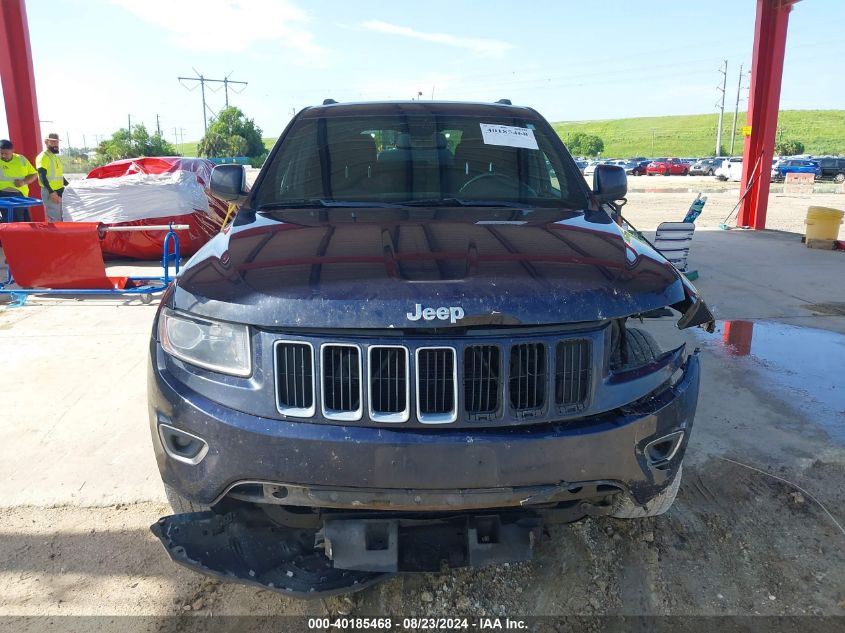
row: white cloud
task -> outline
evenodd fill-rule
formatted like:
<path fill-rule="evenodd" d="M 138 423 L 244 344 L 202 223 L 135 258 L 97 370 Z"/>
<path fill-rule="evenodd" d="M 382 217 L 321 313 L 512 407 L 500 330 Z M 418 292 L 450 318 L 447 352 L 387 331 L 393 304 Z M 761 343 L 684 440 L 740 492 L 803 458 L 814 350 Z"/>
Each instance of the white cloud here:
<path fill-rule="evenodd" d="M 396 35 L 449 46 L 467 49 L 476 55 L 483 57 L 503 57 L 507 51 L 512 48 L 511 44 L 502 41 L 483 38 L 467 38 L 444 33 L 435 33 L 418 31 L 411 28 L 376 20 L 372 20 L 361 24 L 365 28 L 374 31 Z"/>
<path fill-rule="evenodd" d="M 142 20 L 156 25 L 172 33 L 174 44 L 186 49 L 232 52 L 246 52 L 254 45 L 261 42 L 276 43 L 303 55 L 302 61 L 306 65 L 315 65 L 324 61 L 329 51 L 315 43 L 313 33 L 305 28 L 312 19 L 307 12 L 293 5 L 287 0 L 266 0 L 259 4 L 246 0 L 112 0 L 113 4 L 120 6 Z"/>

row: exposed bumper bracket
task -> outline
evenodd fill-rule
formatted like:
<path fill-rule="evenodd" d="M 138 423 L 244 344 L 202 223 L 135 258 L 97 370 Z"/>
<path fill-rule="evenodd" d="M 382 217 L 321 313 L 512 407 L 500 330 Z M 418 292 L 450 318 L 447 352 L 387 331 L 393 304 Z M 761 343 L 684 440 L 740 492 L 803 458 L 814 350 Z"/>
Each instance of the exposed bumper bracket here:
<path fill-rule="evenodd" d="M 206 512 L 183 514 L 164 517 L 151 526 L 151 530 L 161 541 L 172 560 L 195 571 L 225 580 L 247 584 L 301 598 L 321 598 L 332 595 L 357 591 L 386 578 L 389 574 L 336 569 L 322 551 L 314 548 L 314 531 L 279 526 L 274 524 L 260 511 L 245 508 L 225 514 Z"/>
<path fill-rule="evenodd" d="M 443 561 L 450 567 L 476 567 L 529 560 L 542 523 L 541 519 L 526 515 L 513 516 L 483 515 L 445 518 L 434 521 L 420 521 L 401 519 L 346 519 L 326 520 L 318 539 L 322 539 L 327 554 L 338 568 L 377 572 L 439 572 Z"/>

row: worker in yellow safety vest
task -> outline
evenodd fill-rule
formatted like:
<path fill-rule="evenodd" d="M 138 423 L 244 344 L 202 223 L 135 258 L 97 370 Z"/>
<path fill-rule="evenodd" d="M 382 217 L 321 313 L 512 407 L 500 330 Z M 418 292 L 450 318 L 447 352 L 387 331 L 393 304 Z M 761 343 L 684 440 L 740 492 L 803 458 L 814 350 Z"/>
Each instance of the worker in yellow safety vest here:
<path fill-rule="evenodd" d="M 37 172 L 25 156 L 14 153 L 13 143 L 3 138 L 0 142 L 0 197 L 19 197 L 28 195 L 28 185 L 37 179 Z M 15 208 L 11 220 L 27 222 L 31 221 L 28 208 Z M 2 221 L 7 221 L 4 208 Z"/>
<path fill-rule="evenodd" d="M 46 149 L 36 156 L 36 166 L 41 186 L 41 194 L 48 222 L 60 222 L 62 218 L 62 197 L 67 181 L 63 176 L 63 168 L 59 153 L 59 135 L 51 132 L 44 140 Z"/>

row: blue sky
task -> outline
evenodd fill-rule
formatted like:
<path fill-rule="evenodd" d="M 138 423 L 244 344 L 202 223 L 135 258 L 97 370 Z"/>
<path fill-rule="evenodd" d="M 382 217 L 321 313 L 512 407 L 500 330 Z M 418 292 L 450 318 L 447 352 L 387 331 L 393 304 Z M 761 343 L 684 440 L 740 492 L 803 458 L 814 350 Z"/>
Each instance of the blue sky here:
<path fill-rule="evenodd" d="M 750 67 L 756 1 L 751 0 L 551 1 L 470 1 L 284 0 L 28 0 L 27 7 L 43 132 L 56 131 L 76 147 L 127 125 L 127 115 L 155 130 L 157 113 L 165 136 L 173 142 L 175 128 L 182 128 L 185 141 L 199 139 L 203 132 L 200 90 L 187 91 L 176 76 L 192 76 L 194 67 L 208 77 L 248 81 L 243 93 L 230 92 L 230 103 L 239 106 L 271 136 L 279 134 L 294 111 L 330 96 L 340 101 L 411 98 L 422 92 L 424 98 L 490 101 L 505 97 L 537 109 L 551 121 L 715 112 L 721 60 L 728 58 L 727 110 L 733 110 L 740 62 Z M 781 104 L 782 109 L 845 108 L 845 83 L 841 79 L 841 60 L 845 59 L 845 0 L 804 0 L 795 6 L 790 21 Z M 206 94 L 211 110 L 218 111 L 225 104 L 222 90 Z M 8 134 L 4 112 L 0 109 L 0 137 Z"/>

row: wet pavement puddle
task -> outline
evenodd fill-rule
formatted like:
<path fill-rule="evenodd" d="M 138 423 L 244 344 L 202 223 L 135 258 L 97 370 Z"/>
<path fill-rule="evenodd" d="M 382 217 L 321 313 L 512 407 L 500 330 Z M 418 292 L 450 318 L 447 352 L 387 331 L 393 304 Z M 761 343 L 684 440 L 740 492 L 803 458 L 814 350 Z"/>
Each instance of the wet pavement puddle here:
<path fill-rule="evenodd" d="M 845 442 L 845 335 L 830 331 L 784 324 L 775 322 L 734 320 L 717 322 L 717 328 L 713 335 L 698 331 L 698 336 L 705 347 L 720 349 L 726 356 L 734 358 L 741 368 L 753 373 L 755 388 L 759 386 L 775 397 L 810 414 L 813 421 L 821 426 L 836 440 Z"/>

